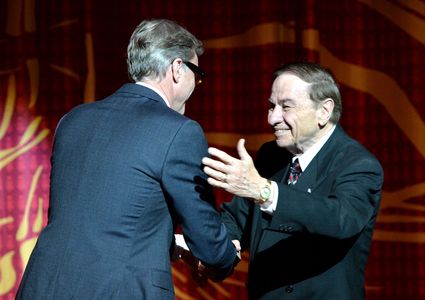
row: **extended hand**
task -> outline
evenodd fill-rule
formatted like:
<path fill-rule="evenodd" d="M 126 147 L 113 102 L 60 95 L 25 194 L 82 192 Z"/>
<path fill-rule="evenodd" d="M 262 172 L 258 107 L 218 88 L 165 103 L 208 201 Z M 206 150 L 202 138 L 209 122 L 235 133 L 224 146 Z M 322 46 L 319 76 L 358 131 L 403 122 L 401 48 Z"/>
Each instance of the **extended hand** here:
<path fill-rule="evenodd" d="M 224 278 L 221 270 L 206 266 L 200 260 L 193 256 L 191 252 L 183 249 L 182 253 L 181 258 L 187 265 L 191 269 L 192 277 L 197 284 L 202 287 L 206 284 L 209 279 L 215 282 L 219 282 L 225 279 Z M 240 262 L 241 258 L 240 249 L 240 245 L 239 248 L 236 248 L 237 252 L 237 258 L 235 258 L 233 268 Z M 239 241 L 235 240 L 231 242 L 235 243 L 235 247 L 238 247 Z"/>
<path fill-rule="evenodd" d="M 266 179 L 261 177 L 255 167 L 252 159 L 244 146 L 245 140 L 240 138 L 237 145 L 237 149 L 240 159 L 235 158 L 216 148 L 210 147 L 208 150 L 209 154 L 217 158 L 217 160 L 211 158 L 205 157 L 201 160 L 205 166 L 203 171 L 209 176 L 208 183 L 215 187 L 221 188 L 228 192 L 238 196 L 256 199 L 258 198 L 260 189 L 262 188 L 267 181 Z"/>

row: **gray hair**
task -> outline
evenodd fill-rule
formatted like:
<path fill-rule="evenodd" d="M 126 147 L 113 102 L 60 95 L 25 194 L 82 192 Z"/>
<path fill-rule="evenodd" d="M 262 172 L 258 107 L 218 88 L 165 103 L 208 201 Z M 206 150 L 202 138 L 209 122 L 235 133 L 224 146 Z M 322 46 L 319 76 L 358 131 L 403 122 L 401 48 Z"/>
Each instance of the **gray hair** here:
<path fill-rule="evenodd" d="M 163 19 L 144 20 L 139 24 L 134 31 L 130 39 L 127 50 L 127 59 L 128 73 L 130 78 L 135 81 L 139 81 L 143 78 L 155 79 L 164 77 L 169 66 L 176 58 L 180 58 L 185 61 L 192 59 L 195 55 L 200 56 L 204 50 L 201 42 L 195 36 L 173 21 Z"/>
<path fill-rule="evenodd" d="M 330 72 L 326 70 L 318 64 L 307 62 L 296 62 L 292 63 L 284 64 L 273 73 L 273 80 L 284 73 L 289 73 L 296 76 L 309 84 L 309 96 L 312 101 L 319 103 L 329 98 L 334 101 L 334 109 L 330 118 L 330 122 L 334 124 L 338 123 L 342 113 L 342 100 L 338 86 Z"/>

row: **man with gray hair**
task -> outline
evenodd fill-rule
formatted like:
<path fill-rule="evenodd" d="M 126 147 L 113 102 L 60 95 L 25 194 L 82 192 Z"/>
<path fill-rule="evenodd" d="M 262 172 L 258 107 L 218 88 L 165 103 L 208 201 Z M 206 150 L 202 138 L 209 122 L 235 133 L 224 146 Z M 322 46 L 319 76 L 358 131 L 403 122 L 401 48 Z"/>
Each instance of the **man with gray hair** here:
<path fill-rule="evenodd" d="M 245 149 L 243 138 L 239 141 L 237 147 L 239 158 L 235 158 L 216 148 L 210 148 L 208 152 L 217 159 L 204 158 L 205 172 L 210 176 L 209 183 L 235 195 L 232 201 L 222 205 L 222 218 L 232 238 L 241 242 L 242 250 L 249 249 L 248 291 L 250 299 L 364 299 L 364 274 L 380 202 L 383 179 L 383 170 L 378 160 L 358 142 L 348 136 L 339 124 L 342 108 L 342 102 L 338 86 L 329 72 L 319 65 L 308 62 L 295 62 L 284 65 L 275 71 L 269 102 L 268 122 L 275 133 L 276 141 L 266 143 L 260 150 L 255 164 Z"/>
<path fill-rule="evenodd" d="M 201 160 L 207 153 L 207 142 L 199 124 L 183 116 L 186 101 L 205 74 L 198 66 L 198 58 L 203 52 L 202 43 L 185 29 L 170 20 L 148 20 L 141 23 L 132 34 L 128 47 L 128 72 L 134 83 L 126 84 L 105 99 L 76 107 L 62 118 L 56 130 L 51 163 L 50 202 L 48 224 L 40 235 L 27 266 L 16 299 L 174 299 L 174 295 L 170 261 L 175 246 L 174 231 L 180 224 L 189 249 L 203 264 L 216 270 L 221 278 L 228 276 L 236 257 L 236 251 L 215 209 L 212 191 L 202 170 Z"/>

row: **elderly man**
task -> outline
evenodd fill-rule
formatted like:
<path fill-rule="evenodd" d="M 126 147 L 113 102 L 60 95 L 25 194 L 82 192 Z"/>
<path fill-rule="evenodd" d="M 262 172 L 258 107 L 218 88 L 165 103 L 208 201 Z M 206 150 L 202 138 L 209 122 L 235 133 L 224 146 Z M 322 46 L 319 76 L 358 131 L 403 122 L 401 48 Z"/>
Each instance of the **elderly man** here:
<path fill-rule="evenodd" d="M 332 76 L 320 66 L 312 63 L 291 63 L 283 66 L 275 72 L 271 95 L 269 99 L 270 107 L 267 120 L 275 132 L 276 145 L 267 144 L 258 152 L 259 160 L 256 168 L 244 145 L 244 140 L 240 140 L 237 146 L 239 160 L 215 148 L 210 148 L 209 153 L 217 159 L 204 157 L 203 162 L 209 183 L 236 195 L 232 201 L 222 205 L 222 217 L 233 239 L 239 240 L 243 249 L 249 249 L 249 262 L 248 287 L 250 299 L 364 299 L 364 273 L 372 238 L 373 230 L 379 207 L 383 180 L 383 170 L 375 157 L 356 141 L 349 137 L 338 124 L 342 109 L 342 104 L 339 90 Z M 273 174 L 269 179 L 266 173 Z"/>

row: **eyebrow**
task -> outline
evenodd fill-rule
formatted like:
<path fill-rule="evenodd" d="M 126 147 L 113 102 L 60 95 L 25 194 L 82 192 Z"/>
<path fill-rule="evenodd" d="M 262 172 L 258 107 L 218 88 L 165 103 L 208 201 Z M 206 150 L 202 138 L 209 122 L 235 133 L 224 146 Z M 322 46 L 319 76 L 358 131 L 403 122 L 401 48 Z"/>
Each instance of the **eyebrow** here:
<path fill-rule="evenodd" d="M 270 103 L 282 106 L 285 103 L 293 103 L 293 100 L 289 98 L 278 99 L 276 102 L 276 103 L 271 100 L 273 99 L 269 98 L 268 100 Z"/>

